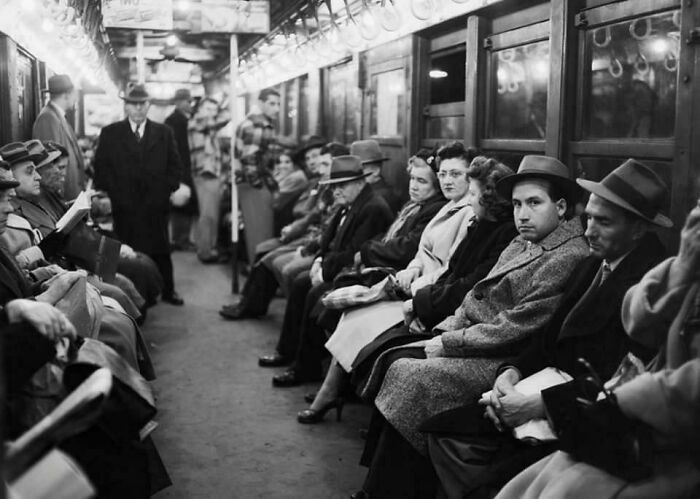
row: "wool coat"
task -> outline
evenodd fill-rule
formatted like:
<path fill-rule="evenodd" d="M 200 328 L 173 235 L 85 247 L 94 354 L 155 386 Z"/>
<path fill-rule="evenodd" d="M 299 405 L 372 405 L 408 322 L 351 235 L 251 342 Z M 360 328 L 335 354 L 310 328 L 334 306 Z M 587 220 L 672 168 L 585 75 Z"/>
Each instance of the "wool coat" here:
<path fill-rule="evenodd" d="M 198 214 L 198 203 L 191 170 L 191 158 L 188 137 L 188 124 L 189 118 L 183 113 L 176 109 L 165 119 L 164 123 L 172 129 L 179 156 L 182 163 L 181 177 L 180 182 L 190 187 L 191 195 L 187 203 L 183 206 L 179 207 L 175 206 L 171 207 L 171 211 L 189 215 L 194 215 Z"/>
<path fill-rule="evenodd" d="M 102 128 L 95 158 L 95 187 L 107 192 L 111 200 L 114 230 L 119 240 L 136 250 L 151 255 L 169 254 L 168 216 L 170 205 L 169 195 L 179 187 L 182 166 L 171 129 L 167 126 L 147 120 L 143 137 L 137 142 L 129 122 L 125 119 Z"/>
<path fill-rule="evenodd" d="M 440 193 L 422 203 L 418 211 L 406 219 L 393 238 L 388 241 L 381 239 L 373 239 L 364 243 L 360 249 L 362 264 L 366 267 L 389 267 L 399 270 L 405 268 L 415 255 L 422 233 L 429 222 L 445 204 L 446 200 Z"/>
<path fill-rule="evenodd" d="M 400 199 L 396 194 L 393 189 L 386 181 L 382 176 L 379 180 L 371 184 L 372 190 L 379 196 L 385 200 L 390 209 L 391 209 L 392 213 L 396 213 L 399 209 L 401 205 Z"/>
<path fill-rule="evenodd" d="M 63 113 L 58 110 L 50 101 L 40 112 L 33 125 L 32 138 L 44 141 L 54 141 L 68 149 L 68 160 L 64 188 L 65 199 L 72 200 L 85 188 L 86 175 L 83 155 L 74 130 L 67 121 Z"/>
<path fill-rule="evenodd" d="M 393 214 L 385 201 L 374 193 L 369 185 L 365 185 L 353 203 L 345 210 L 339 210 L 335 213 L 322 237 L 321 243 L 322 269 L 324 282 L 331 283 L 342 269 L 353 264 L 354 256 L 364 242 L 386 231 L 393 219 Z"/>
<path fill-rule="evenodd" d="M 503 252 L 493 269 L 469 291 L 455 314 L 435 327 L 441 332 L 443 355 L 428 359 L 405 358 L 396 360 L 386 370 L 381 357 L 391 358 L 396 352 L 389 351 L 379 358 L 374 369 L 379 377 L 384 368 L 386 374 L 375 401 L 376 406 L 386 419 L 422 454 L 426 453 L 426 437 L 418 431 L 419 425 L 429 417 L 472 400 L 488 388 L 499 365 L 524 347 L 528 340 L 551 319 L 562 298 L 565 284 L 577 263 L 587 256 L 588 250 L 579 218 L 574 218 L 561 224 L 540 242 L 532 244 L 518 235 Z M 424 342 L 420 342 L 417 348 L 423 348 Z"/>

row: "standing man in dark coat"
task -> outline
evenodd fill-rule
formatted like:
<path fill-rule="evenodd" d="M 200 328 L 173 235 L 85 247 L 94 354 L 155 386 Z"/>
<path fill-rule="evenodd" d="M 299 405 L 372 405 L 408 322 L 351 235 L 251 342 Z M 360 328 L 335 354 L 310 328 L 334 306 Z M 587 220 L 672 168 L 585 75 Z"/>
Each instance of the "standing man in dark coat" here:
<path fill-rule="evenodd" d="M 146 118 L 149 107 L 149 96 L 143 84 L 134 84 L 129 87 L 124 97 L 127 119 L 106 126 L 101 133 L 95 157 L 95 184 L 97 188 L 106 191 L 111 199 L 115 233 L 122 242 L 150 256 L 156 264 L 163 278 L 164 283 L 162 299 L 174 305 L 183 305 L 184 301 L 175 290 L 168 232 L 168 222 L 170 203 L 170 194 L 179 187 L 182 166 L 172 131 L 168 126 L 156 123 Z"/>
<path fill-rule="evenodd" d="M 75 132 L 66 119 L 66 113 L 74 108 L 76 101 L 76 93 L 73 83 L 68 75 L 53 75 L 48 82 L 49 101 L 39 114 L 33 125 L 32 138 L 44 141 L 53 141 L 68 149 L 68 163 L 66 170 L 63 196 L 68 200 L 73 200 L 84 189 L 86 180 L 84 162 L 82 151 L 78 143 Z"/>
<path fill-rule="evenodd" d="M 589 375 L 578 359 L 584 357 L 602 379 L 609 379 L 628 350 L 647 361 L 653 352 L 630 339 L 623 327 L 620 311 L 626 291 L 640 280 L 647 271 L 663 259 L 665 251 L 658 238 L 650 229 L 652 225 L 670 227 L 671 222 L 659 212 L 669 192 L 660 180 L 649 168 L 633 160 L 628 160 L 599 183 L 583 180 L 577 182 L 592 194 L 585 209 L 589 225 L 585 233 L 592 254 L 579 264 L 569 279 L 562 301 L 548 326 L 518 356 L 501 366 L 486 412 L 493 423 L 483 418 L 484 409 L 474 403 L 438 415 L 424 424 L 424 429 L 432 433 L 429 442 L 430 456 L 448 497 L 478 496 L 490 490 L 497 490 L 515 474 L 553 449 L 551 445 L 534 446 L 514 439 L 508 430 L 533 419 L 544 418 L 543 403 L 549 390 L 530 396 L 519 395 L 512 386 L 549 366 L 561 370 L 574 377 Z"/>
<path fill-rule="evenodd" d="M 171 224 L 172 250 L 187 250 L 193 248 L 190 235 L 193 218 L 198 214 L 198 209 L 196 193 L 193 182 L 191 167 L 191 158 L 188 137 L 188 124 L 192 111 L 190 90 L 186 89 L 177 89 L 174 98 L 175 109 L 165 120 L 165 124 L 169 126 L 173 131 L 177 148 L 182 164 L 182 173 L 180 182 L 188 186 L 191 193 L 188 202 L 181 206 L 171 206 Z"/>

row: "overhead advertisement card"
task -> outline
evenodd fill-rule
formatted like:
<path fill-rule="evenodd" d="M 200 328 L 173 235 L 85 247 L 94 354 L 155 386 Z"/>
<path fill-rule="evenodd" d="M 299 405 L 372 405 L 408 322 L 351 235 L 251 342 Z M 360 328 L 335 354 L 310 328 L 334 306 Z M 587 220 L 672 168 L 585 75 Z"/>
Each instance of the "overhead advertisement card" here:
<path fill-rule="evenodd" d="M 102 0 L 102 7 L 103 23 L 105 27 L 151 30 L 173 30 L 173 0 Z"/>
<path fill-rule="evenodd" d="M 266 34 L 270 29 L 270 6 L 268 0 L 201 0 L 201 32 L 248 33 Z"/>

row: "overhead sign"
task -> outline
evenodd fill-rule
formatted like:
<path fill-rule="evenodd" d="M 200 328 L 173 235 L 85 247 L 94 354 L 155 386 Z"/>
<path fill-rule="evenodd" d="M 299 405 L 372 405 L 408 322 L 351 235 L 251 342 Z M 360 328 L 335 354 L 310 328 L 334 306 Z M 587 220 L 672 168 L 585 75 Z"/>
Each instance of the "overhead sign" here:
<path fill-rule="evenodd" d="M 160 30 L 173 30 L 173 4 L 172 0 L 102 0 L 102 7 L 103 23 L 104 27 L 120 28 Z"/>
<path fill-rule="evenodd" d="M 246 33 L 264 34 L 270 32 L 270 5 L 268 0 L 201 0 L 201 32 Z"/>

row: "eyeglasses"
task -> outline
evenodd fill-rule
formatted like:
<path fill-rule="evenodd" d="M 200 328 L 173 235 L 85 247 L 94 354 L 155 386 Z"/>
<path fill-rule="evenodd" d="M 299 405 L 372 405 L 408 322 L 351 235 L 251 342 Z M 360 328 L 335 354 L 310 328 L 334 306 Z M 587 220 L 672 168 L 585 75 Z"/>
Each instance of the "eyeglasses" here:
<path fill-rule="evenodd" d="M 456 179 L 467 173 L 464 171 L 454 170 L 450 170 L 448 171 L 440 171 L 436 174 L 439 179 L 443 179 L 448 176 L 453 179 Z"/>

